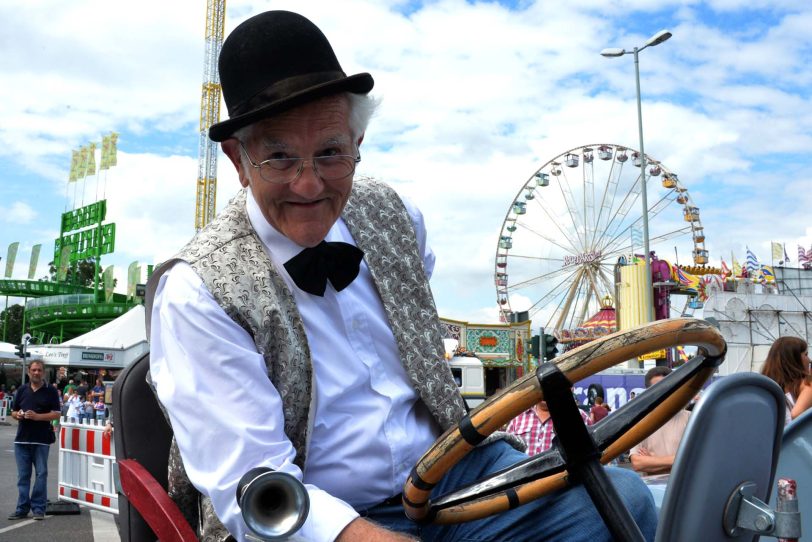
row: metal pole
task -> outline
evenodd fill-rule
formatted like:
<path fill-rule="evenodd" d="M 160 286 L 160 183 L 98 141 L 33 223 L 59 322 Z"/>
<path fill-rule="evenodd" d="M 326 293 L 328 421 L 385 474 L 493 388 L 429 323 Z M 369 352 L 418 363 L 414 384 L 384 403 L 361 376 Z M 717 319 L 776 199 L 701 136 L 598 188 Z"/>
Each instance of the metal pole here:
<path fill-rule="evenodd" d="M 646 174 L 647 161 L 644 149 L 640 82 L 638 53 L 639 49 L 636 46 L 634 49 L 634 57 L 636 80 L 638 121 L 640 154 L 641 158 L 641 196 L 643 211 L 642 215 L 645 272 L 645 286 L 644 299 L 646 303 L 645 317 L 647 322 L 653 321 L 653 291 L 651 271 L 648 218 Z"/>

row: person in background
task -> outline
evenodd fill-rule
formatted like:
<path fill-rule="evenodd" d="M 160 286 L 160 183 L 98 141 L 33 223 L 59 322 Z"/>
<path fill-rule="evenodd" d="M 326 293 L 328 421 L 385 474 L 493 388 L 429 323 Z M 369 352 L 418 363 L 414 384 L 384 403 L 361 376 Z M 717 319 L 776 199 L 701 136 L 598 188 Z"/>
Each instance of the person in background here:
<path fill-rule="evenodd" d="M 786 400 L 785 423 L 789 423 L 812 405 L 812 378 L 810 374 L 810 361 L 807 342 L 800 338 L 789 336 L 784 336 L 777 339 L 771 346 L 761 373 L 775 381 L 784 391 Z"/>
<path fill-rule="evenodd" d="M 93 407 L 95 411 L 95 419 L 102 422 L 105 418 L 105 409 L 106 409 L 104 401 L 102 397 L 97 397 L 93 403 Z"/>
<path fill-rule="evenodd" d="M 77 393 L 81 401 L 86 401 L 88 389 L 87 381 L 84 379 L 82 379 L 76 389 Z"/>
<path fill-rule="evenodd" d="M 464 403 L 444 355 L 443 335 L 429 283 L 435 262 L 421 212 L 383 182 L 353 177 L 375 101 L 367 97 L 374 84 L 371 74 L 346 75 L 325 35 L 306 17 L 287 11 L 268 11 L 241 22 L 223 42 L 218 69 L 230 118 L 213 125 L 209 132 L 234 165 L 243 190 L 173 258 L 165 261 L 150 277 L 146 294 L 152 384 L 175 432 L 168 479 L 174 497 L 190 514 L 199 514 L 200 539 L 222 541 L 230 536 L 243 542 L 248 532 L 235 498 L 237 483 L 247 470 L 261 465 L 302 479 L 310 498 L 310 512 L 297 537 L 321 542 L 414 540 L 568 540 L 607 541 L 612 538 L 583 487 L 578 484 L 492 517 L 455 525 L 417 524 L 406 517 L 400 493 L 413 466 L 438 437 L 466 417 Z M 527 459 L 508 443 L 517 437 L 503 433 L 471 450 L 434 488 L 446 492 Z M 635 473 L 607 467 L 606 472 L 646 537 L 653 538 L 657 520 L 652 496 Z M 201 415 L 200 404 L 229 404 Z"/>
<path fill-rule="evenodd" d="M 546 401 L 541 401 L 511 420 L 507 426 L 506 431 L 519 437 L 527 446 L 526 454 L 532 456 L 550 449 L 552 445 L 552 441 L 555 436 L 555 431 L 552 420 Z M 589 417 L 580 407 L 578 411 L 586 425 L 591 425 L 592 423 Z"/>
<path fill-rule="evenodd" d="M 73 379 L 69 379 L 68 384 L 64 387 L 63 392 L 63 401 L 67 402 L 68 399 L 72 391 L 76 390 L 76 386 Z"/>
<path fill-rule="evenodd" d="M 105 386 L 101 377 L 96 378 L 96 383 L 91 392 L 91 399 L 94 403 L 98 400 L 104 402 L 105 390 Z"/>
<path fill-rule="evenodd" d="M 80 413 L 82 404 L 74 388 L 69 393 L 65 402 L 67 406 L 66 417 L 70 422 L 75 423 L 82 420 L 84 417 L 83 413 Z"/>
<path fill-rule="evenodd" d="M 684 409 L 679 412 L 655 432 L 641 442 L 630 451 L 630 461 L 633 469 L 645 475 L 662 474 L 670 472 L 673 465 L 678 447 L 690 417 L 690 412 Z M 645 376 L 645 383 L 646 389 L 655 384 L 672 372 L 670 368 L 663 366 L 657 366 L 649 370 Z"/>
<path fill-rule="evenodd" d="M 46 516 L 48 457 L 50 446 L 56 440 L 50 422 L 60 416 L 59 392 L 44 381 L 44 363 L 40 360 L 31 360 L 28 368 L 29 381 L 21 386 L 15 395 L 12 407 L 12 417 L 19 422 L 14 443 L 15 458 L 17 466 L 17 475 L 18 498 L 15 511 L 7 518 L 11 520 L 18 520 L 26 518 L 31 510 L 34 520 L 42 520 Z M 32 491 L 31 486 L 32 467 L 36 474 Z"/>
<path fill-rule="evenodd" d="M 607 405 L 604 405 L 604 398 L 601 396 L 596 396 L 595 403 L 590 410 L 590 419 L 593 424 L 598 422 L 604 418 L 609 414 L 609 409 Z"/>

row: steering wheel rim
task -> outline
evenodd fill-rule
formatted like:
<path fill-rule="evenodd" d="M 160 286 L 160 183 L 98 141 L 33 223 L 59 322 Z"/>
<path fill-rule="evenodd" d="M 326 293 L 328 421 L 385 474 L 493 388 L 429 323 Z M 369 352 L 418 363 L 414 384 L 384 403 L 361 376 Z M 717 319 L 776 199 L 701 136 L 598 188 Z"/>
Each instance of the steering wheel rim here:
<path fill-rule="evenodd" d="M 550 474 L 529 482 L 482 496 L 470 495 L 442 509 L 432 505 L 430 498 L 431 491 L 447 472 L 478 444 L 514 417 L 543 399 L 540 381 L 534 372 L 520 379 L 475 409 L 456 426 L 445 432 L 415 465 L 404 486 L 403 501 L 406 516 L 417 522 L 457 523 L 486 517 L 526 503 L 567 485 L 566 466 L 550 462 Z M 709 362 L 700 362 L 696 371 L 683 379 L 676 390 L 663 400 L 654 402 L 651 397 L 634 405 L 636 410 L 647 409 L 638 414 L 638 420 L 620 434 L 603 443 L 601 462 L 606 463 L 650 435 L 690 401 L 701 388 L 724 357 L 726 345 L 718 330 L 703 320 L 683 318 L 658 321 L 629 330 L 620 331 L 567 352 L 553 362 L 569 381 L 573 383 L 628 359 L 663 348 L 680 345 L 695 345 Z M 477 481 L 471 486 L 484 487 L 498 477 L 498 473 Z M 595 437 L 595 433 L 609 417 L 590 429 Z M 648 390 L 637 398 L 635 402 L 649 394 Z M 521 464 L 536 461 L 537 456 Z"/>

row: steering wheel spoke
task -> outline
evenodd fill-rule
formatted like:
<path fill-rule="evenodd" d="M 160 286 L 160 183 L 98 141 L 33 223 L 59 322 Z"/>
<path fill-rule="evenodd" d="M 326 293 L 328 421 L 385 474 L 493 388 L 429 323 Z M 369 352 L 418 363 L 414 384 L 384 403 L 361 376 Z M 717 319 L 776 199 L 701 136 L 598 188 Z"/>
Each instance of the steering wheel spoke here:
<path fill-rule="evenodd" d="M 451 493 L 430 500 L 432 490 L 445 474 L 479 443 L 518 414 L 545 398 L 540 379 L 549 368 L 540 368 L 539 373 L 526 375 L 475 409 L 456 426 L 448 430 L 418 462 L 404 485 L 403 499 L 406 516 L 419 522 L 456 523 L 478 519 L 514 508 L 567 485 L 570 471 L 589 462 L 598 465 L 594 448 L 600 451 L 600 462 L 606 463 L 650 435 L 690 401 L 725 357 L 726 345 L 717 329 L 702 320 L 684 318 L 659 321 L 630 330 L 618 332 L 594 341 L 566 353 L 555 360 L 555 372 L 560 373 L 559 386 L 573 383 L 626 360 L 663 348 L 680 345 L 698 345 L 701 353 L 683 367 L 589 430 L 594 446 L 584 457 L 578 457 L 578 446 L 569 446 L 574 458 L 570 463 L 559 447 L 513 466 Z"/>

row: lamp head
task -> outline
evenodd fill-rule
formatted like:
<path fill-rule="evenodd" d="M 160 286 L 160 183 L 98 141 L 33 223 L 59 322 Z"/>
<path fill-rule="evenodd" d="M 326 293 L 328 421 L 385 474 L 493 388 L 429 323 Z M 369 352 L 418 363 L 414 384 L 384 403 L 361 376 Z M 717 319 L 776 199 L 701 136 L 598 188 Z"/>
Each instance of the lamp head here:
<path fill-rule="evenodd" d="M 665 29 L 658 32 L 651 37 L 649 39 L 646 43 L 646 46 L 655 46 L 667 40 L 672 37 L 672 33 L 669 30 Z"/>
<path fill-rule="evenodd" d="M 607 48 L 602 50 L 600 54 L 605 57 L 618 57 L 623 55 L 627 52 L 621 48 Z"/>

